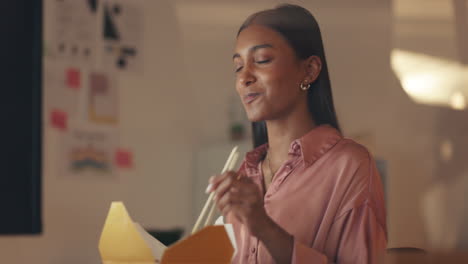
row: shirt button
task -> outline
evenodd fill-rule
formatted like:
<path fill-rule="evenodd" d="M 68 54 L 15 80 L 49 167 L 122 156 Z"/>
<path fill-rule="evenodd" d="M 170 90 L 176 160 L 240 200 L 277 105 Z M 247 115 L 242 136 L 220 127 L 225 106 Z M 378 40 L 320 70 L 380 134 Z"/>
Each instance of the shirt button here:
<path fill-rule="evenodd" d="M 251 253 L 254 254 L 255 254 L 256 250 L 256 248 L 254 247 L 251 248 Z"/>
<path fill-rule="evenodd" d="M 296 151 L 298 151 L 300 147 L 298 143 L 295 143 L 293 146 L 293 150 Z"/>

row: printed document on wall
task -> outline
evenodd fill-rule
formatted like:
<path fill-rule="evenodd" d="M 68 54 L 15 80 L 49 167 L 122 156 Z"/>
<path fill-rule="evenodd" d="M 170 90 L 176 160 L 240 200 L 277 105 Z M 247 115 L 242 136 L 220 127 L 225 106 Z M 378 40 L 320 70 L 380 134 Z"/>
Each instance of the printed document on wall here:
<path fill-rule="evenodd" d="M 61 175 L 72 177 L 111 177 L 115 176 L 116 172 L 114 164 L 114 155 L 118 141 L 117 131 L 104 127 L 87 126 L 72 124 L 69 132 L 63 138 L 64 142 L 61 144 L 63 149 L 61 157 L 62 161 L 60 163 L 62 166 Z"/>
<path fill-rule="evenodd" d="M 47 55 L 52 58 L 64 60 L 70 63 L 86 66 L 94 66 L 96 62 L 97 41 L 98 11 L 99 0 L 53 0 L 53 6 L 52 19 L 50 24 L 52 28 L 51 37 L 47 45 Z"/>
<path fill-rule="evenodd" d="M 103 67 L 106 69 L 115 69 L 121 71 L 126 71 L 135 72 L 142 71 L 143 60 L 143 52 L 142 47 L 144 6 L 140 3 L 135 1 L 123 1 L 109 0 L 103 2 L 102 29 L 102 35 L 103 49 L 101 52 Z"/>
<path fill-rule="evenodd" d="M 88 109 L 88 113 L 89 121 L 95 123 L 113 125 L 117 124 L 118 120 L 118 90 L 116 86 L 116 82 L 112 75 L 101 72 L 92 72 L 89 74 Z"/>

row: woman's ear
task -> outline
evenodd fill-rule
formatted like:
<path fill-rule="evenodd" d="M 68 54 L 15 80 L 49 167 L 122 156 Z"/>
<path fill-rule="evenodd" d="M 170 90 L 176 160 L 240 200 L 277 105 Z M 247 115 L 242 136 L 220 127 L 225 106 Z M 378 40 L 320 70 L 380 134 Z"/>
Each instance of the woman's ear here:
<path fill-rule="evenodd" d="M 305 79 L 308 84 L 315 82 L 318 77 L 320 73 L 322 68 L 322 64 L 321 59 L 317 56 L 311 56 L 305 60 L 305 61 L 306 78 Z"/>

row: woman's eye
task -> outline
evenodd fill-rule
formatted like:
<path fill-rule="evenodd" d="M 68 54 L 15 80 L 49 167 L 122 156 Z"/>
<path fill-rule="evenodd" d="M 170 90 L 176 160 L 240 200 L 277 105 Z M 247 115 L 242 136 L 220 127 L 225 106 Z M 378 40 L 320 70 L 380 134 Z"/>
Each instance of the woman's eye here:
<path fill-rule="evenodd" d="M 271 61 L 270 59 L 265 59 L 267 60 L 262 60 L 256 61 L 256 63 L 261 64 L 267 63 Z"/>
<path fill-rule="evenodd" d="M 235 70 L 236 73 L 240 71 L 243 67 L 242 66 L 237 68 Z"/>

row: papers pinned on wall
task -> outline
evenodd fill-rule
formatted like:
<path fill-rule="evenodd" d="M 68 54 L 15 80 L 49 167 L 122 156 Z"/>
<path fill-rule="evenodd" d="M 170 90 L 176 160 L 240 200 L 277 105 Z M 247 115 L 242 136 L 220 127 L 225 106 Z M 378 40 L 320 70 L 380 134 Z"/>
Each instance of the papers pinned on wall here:
<path fill-rule="evenodd" d="M 52 1 L 53 5 L 52 20 L 50 24 L 52 30 L 50 38 L 47 41 L 47 56 L 60 60 L 65 60 L 70 63 L 89 66 L 93 66 L 96 62 L 96 52 L 98 8 L 99 0 L 84 1 L 68 0 Z"/>
<path fill-rule="evenodd" d="M 51 2 L 52 7 L 45 23 L 49 29 L 46 34 L 44 55 L 53 61 L 61 61 L 72 65 L 81 66 L 91 69 L 97 66 L 106 70 L 116 70 L 120 72 L 139 72 L 143 70 L 143 53 L 144 4 L 136 1 L 110 0 L 88 0 L 84 1 L 68 0 L 55 0 Z"/>
<path fill-rule="evenodd" d="M 83 176 L 90 176 L 109 177 L 115 175 L 115 167 L 113 162 L 114 152 L 118 143 L 116 130 L 85 126 L 78 126 L 75 124 L 71 124 L 69 132 L 64 136 L 62 146 L 63 150 L 60 156 L 62 160 L 59 164 L 63 166 L 61 174 L 72 177 Z"/>
<path fill-rule="evenodd" d="M 94 123 L 115 125 L 118 121 L 118 90 L 116 86 L 116 82 L 111 78 L 111 75 L 98 72 L 91 72 L 89 76 L 88 106 L 88 113 L 89 121 Z"/>
<path fill-rule="evenodd" d="M 58 157 L 56 170 L 62 175 L 114 175 L 116 168 L 135 169 L 132 151 L 118 151 L 119 97 L 118 76 L 125 72 L 137 72 L 142 70 L 142 58 L 143 16 L 145 3 L 139 1 L 101 0 L 52 0 L 45 6 L 44 55 L 44 118 L 53 129 L 59 131 L 62 143 L 57 151 L 63 154 Z"/>
<path fill-rule="evenodd" d="M 102 61 L 104 69 L 115 69 L 121 71 L 126 71 L 137 72 L 142 70 L 142 56 L 143 18 L 144 8 L 136 2 L 132 1 L 123 1 L 109 0 L 103 2 L 102 33 Z"/>

